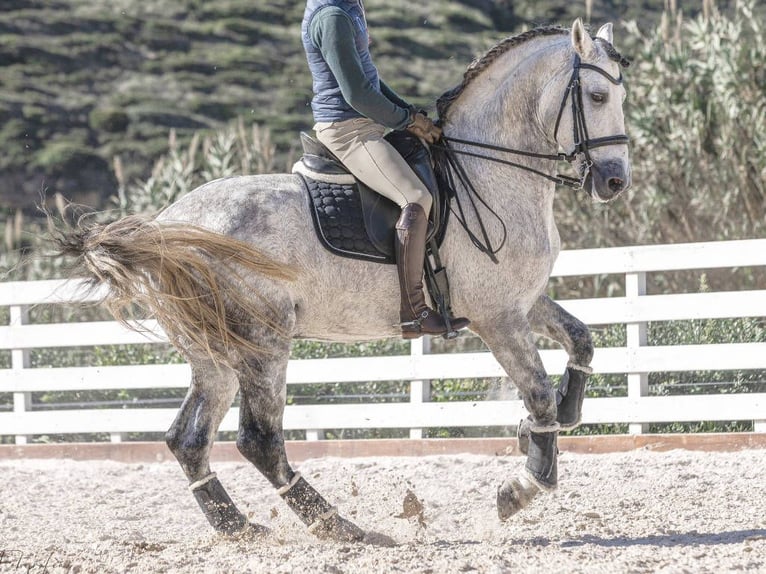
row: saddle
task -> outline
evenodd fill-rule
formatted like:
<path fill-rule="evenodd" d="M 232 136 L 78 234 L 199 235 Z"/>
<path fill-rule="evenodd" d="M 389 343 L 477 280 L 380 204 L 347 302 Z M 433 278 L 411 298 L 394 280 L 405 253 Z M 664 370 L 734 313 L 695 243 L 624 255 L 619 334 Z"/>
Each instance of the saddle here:
<path fill-rule="evenodd" d="M 392 201 L 377 193 L 353 176 L 336 156 L 320 142 L 302 131 L 300 136 L 304 154 L 291 170 L 299 177 L 307 194 L 315 230 L 320 243 L 331 252 L 340 256 L 387 264 L 395 264 L 395 225 L 401 212 L 400 207 Z M 384 137 L 398 151 L 431 193 L 433 201 L 426 244 L 425 273 L 425 285 L 433 302 L 444 317 L 452 317 L 448 282 L 445 268 L 441 264 L 438 249 L 444 237 L 448 220 L 450 197 L 434 173 L 430 154 L 419 138 L 405 131 L 392 131 Z M 454 331 L 448 334 L 450 338 L 457 335 Z"/>
<path fill-rule="evenodd" d="M 382 263 L 395 264 L 394 247 L 395 225 L 401 211 L 400 207 L 392 201 L 374 191 L 351 174 L 337 157 L 319 141 L 302 131 L 301 140 L 304 154 L 291 171 L 299 175 L 310 198 L 312 217 L 317 235 L 324 247 L 337 255 Z M 432 166 L 429 152 L 417 137 L 405 131 L 393 131 L 384 137 L 401 154 L 432 195 L 433 201 L 427 243 L 435 239 L 440 246 L 446 229 L 449 201 L 448 197 L 442 197 Z"/>

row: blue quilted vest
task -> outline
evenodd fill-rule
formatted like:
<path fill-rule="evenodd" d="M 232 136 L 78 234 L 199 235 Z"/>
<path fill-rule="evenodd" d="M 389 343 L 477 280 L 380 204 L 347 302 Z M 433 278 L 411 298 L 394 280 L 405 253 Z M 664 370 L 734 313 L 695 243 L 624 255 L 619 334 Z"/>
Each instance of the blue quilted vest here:
<path fill-rule="evenodd" d="M 308 0 L 302 24 L 302 39 L 313 81 L 312 111 L 316 122 L 330 122 L 341 121 L 362 116 L 346 102 L 341 93 L 340 87 L 318 48 L 313 43 L 309 35 L 309 27 L 314 16 L 321 10 L 330 6 L 339 7 L 350 16 L 355 28 L 355 43 L 366 77 L 377 90 L 380 86 L 378 72 L 372 61 L 369 49 L 369 38 L 363 9 L 360 0 Z"/>

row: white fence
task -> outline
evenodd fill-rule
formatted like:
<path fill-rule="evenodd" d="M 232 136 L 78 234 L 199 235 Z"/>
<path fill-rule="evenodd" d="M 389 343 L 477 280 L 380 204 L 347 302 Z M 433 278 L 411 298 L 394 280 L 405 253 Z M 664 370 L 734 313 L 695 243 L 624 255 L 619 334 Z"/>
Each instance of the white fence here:
<path fill-rule="evenodd" d="M 646 273 L 668 271 L 766 266 L 766 239 L 741 241 L 569 251 L 561 253 L 552 276 L 625 275 L 625 296 L 562 301 L 564 307 L 590 325 L 626 324 L 627 346 L 597 349 L 592 365 L 596 373 L 627 373 L 628 397 L 586 399 L 583 411 L 583 423 L 629 423 L 630 433 L 642 433 L 648 423 L 753 420 L 755 432 L 766 432 L 766 393 L 721 394 L 648 397 L 648 372 L 668 372 L 766 369 L 766 341 L 699 345 L 647 346 L 647 322 L 766 316 L 766 290 L 680 294 L 646 295 Z M 11 369 L 0 369 L 0 393 L 13 393 L 13 412 L 0 413 L 0 435 L 15 435 L 17 443 L 25 443 L 30 435 L 70 433 L 109 433 L 115 442 L 130 432 L 159 432 L 167 429 L 176 410 L 161 408 L 38 411 L 31 409 L 31 392 L 186 387 L 189 379 L 188 365 L 174 365 L 55 368 L 29 368 L 29 353 L 32 349 L 162 342 L 162 334 L 153 322 L 149 324 L 155 334 L 149 337 L 126 329 L 114 322 L 51 324 L 27 324 L 27 309 L 39 303 L 71 304 L 78 296 L 77 282 L 41 281 L 0 283 L 0 306 L 10 307 L 10 325 L 0 327 L 0 352 L 11 352 Z M 521 401 L 469 401 L 429 402 L 429 380 L 505 376 L 490 353 L 428 354 L 423 341 L 413 341 L 410 356 L 353 358 L 290 361 L 287 384 L 370 381 L 410 381 L 410 402 L 287 406 L 285 414 L 285 428 L 306 430 L 308 439 L 322 438 L 322 429 L 408 428 L 413 439 L 421 436 L 421 429 L 439 427 L 507 426 L 516 424 L 525 414 Z M 567 358 L 562 350 L 541 351 L 546 370 L 555 375 L 563 372 Z M 233 407 L 224 420 L 220 430 L 236 430 L 239 412 Z"/>

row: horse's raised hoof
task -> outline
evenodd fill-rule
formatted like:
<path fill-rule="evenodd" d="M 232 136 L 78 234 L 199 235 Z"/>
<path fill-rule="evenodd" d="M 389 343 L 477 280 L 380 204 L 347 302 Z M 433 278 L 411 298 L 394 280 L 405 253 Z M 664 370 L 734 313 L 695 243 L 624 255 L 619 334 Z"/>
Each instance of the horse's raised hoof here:
<path fill-rule="evenodd" d="M 360 542 L 364 540 L 366 535 L 364 531 L 348 520 L 342 517 L 336 512 L 329 517 L 320 519 L 309 527 L 309 531 L 321 540 L 330 540 L 340 542 Z"/>
<path fill-rule="evenodd" d="M 506 480 L 498 489 L 497 498 L 497 507 L 499 519 L 504 522 L 527 506 L 540 490 L 539 487 L 526 477 L 522 476 L 517 479 Z"/>

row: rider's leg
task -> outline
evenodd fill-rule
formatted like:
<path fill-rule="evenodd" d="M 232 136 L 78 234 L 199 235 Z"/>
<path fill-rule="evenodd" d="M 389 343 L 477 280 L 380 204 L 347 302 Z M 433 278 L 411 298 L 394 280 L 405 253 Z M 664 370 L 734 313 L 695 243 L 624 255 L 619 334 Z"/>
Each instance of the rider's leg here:
<path fill-rule="evenodd" d="M 426 304 L 422 278 L 429 213 L 432 203 L 430 193 L 395 148 L 384 139 L 385 127 L 364 117 L 340 122 L 315 125 L 317 138 L 333 152 L 355 176 L 371 188 L 398 204 L 402 209 L 402 214 L 396 225 L 396 256 L 401 293 L 400 316 L 403 338 L 415 338 L 425 334 L 443 334 L 448 331 L 443 318 Z M 451 328 L 457 330 L 468 326 L 469 320 L 462 318 L 451 319 Z"/>
<path fill-rule="evenodd" d="M 431 210 L 432 200 L 429 191 L 393 146 L 384 137 L 387 128 L 366 118 L 356 118 L 340 122 L 319 123 L 314 126 L 318 140 L 334 153 L 352 174 L 372 189 L 396 203 L 401 209 L 410 203 L 419 203 L 427 215 Z"/>
<path fill-rule="evenodd" d="M 443 318 L 426 304 L 424 293 L 422 277 L 428 219 L 422 207 L 416 203 L 409 203 L 403 208 L 402 213 L 396 225 L 396 256 L 401 296 L 400 316 L 402 335 L 405 339 L 416 338 L 424 334 L 445 334 L 447 329 Z M 451 327 L 456 330 L 466 327 L 470 321 L 464 318 L 451 319 Z"/>

